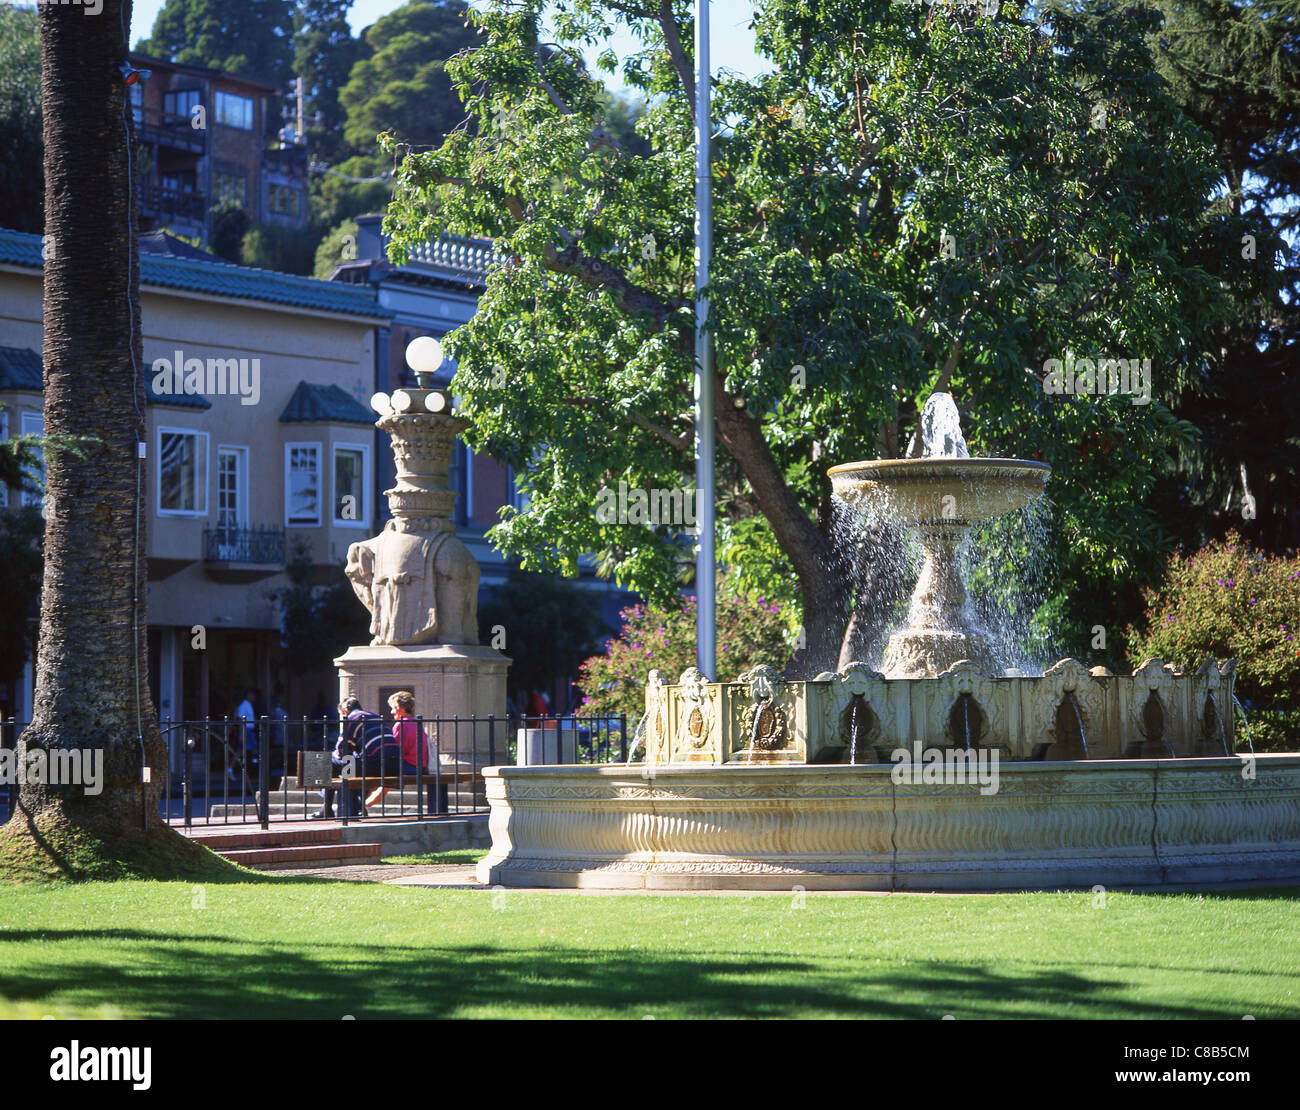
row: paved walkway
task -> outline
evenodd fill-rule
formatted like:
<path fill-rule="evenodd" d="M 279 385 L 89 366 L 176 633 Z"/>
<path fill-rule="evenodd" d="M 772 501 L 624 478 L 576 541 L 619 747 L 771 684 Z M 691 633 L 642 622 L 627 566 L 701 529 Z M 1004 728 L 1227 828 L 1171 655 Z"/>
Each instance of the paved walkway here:
<path fill-rule="evenodd" d="M 305 868 L 280 869 L 270 873 L 278 875 L 299 876 L 307 875 L 324 878 L 383 883 L 394 885 L 436 886 L 440 887 L 484 889 L 474 878 L 475 865 L 388 864 L 367 862 L 363 864 L 350 864 Z"/>

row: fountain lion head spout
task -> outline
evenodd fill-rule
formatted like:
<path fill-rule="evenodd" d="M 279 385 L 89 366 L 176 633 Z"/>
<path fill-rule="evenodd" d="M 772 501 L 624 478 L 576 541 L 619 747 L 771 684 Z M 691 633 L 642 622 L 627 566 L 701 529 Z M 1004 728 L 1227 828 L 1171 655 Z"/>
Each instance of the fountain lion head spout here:
<path fill-rule="evenodd" d="M 907 627 L 891 635 L 884 659 L 884 674 L 891 678 L 933 678 L 961 660 L 971 660 L 987 673 L 1001 673 L 1002 665 L 988 636 L 978 628 L 970 610 L 957 559 L 972 525 L 1013 512 L 1042 496 L 1052 469 L 1046 464 L 1023 460 L 969 457 L 951 396 L 936 392 L 927 402 L 922 419 L 924 458 L 866 461 L 837 465 L 828 471 L 835 495 L 872 518 L 903 525 L 919 539 L 924 552 L 923 565 L 910 602 Z"/>

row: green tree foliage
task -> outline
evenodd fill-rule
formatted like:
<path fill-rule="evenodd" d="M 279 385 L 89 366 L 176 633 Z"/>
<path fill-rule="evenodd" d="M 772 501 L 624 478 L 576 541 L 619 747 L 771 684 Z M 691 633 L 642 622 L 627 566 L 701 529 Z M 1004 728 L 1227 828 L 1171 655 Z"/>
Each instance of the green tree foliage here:
<path fill-rule="evenodd" d="M 391 199 L 391 161 L 381 156 L 356 155 L 314 175 L 311 186 L 311 202 L 312 224 L 323 234 L 346 220 L 367 213 L 383 211 Z"/>
<path fill-rule="evenodd" d="M 286 666 L 295 674 L 331 667 L 334 659 L 343 654 L 350 645 L 369 642 L 369 615 L 358 600 L 340 565 L 331 567 L 328 581 L 321 583 L 317 576 L 309 545 L 300 537 L 295 537 L 286 562 L 287 587 L 271 595 L 281 606 L 281 643 L 285 650 Z"/>
<path fill-rule="evenodd" d="M 678 595 L 665 604 L 649 603 L 627 607 L 621 614 L 625 622 L 620 632 L 608 642 L 603 652 L 586 660 L 581 667 L 578 681 L 584 693 L 580 714 L 596 716 L 626 715 L 631 723 L 639 721 L 645 709 L 645 687 L 651 669 L 660 669 L 665 681 L 675 682 L 683 671 L 696 663 L 696 597 Z M 758 664 L 780 668 L 788 654 L 786 635 L 788 621 L 778 602 L 738 590 L 727 584 L 717 597 L 717 649 L 720 667 L 731 678 Z"/>
<path fill-rule="evenodd" d="M 0 682 L 13 690 L 21 680 L 24 666 L 33 656 L 36 623 L 34 618 L 38 609 L 43 570 L 44 519 L 39 508 L 29 506 L 0 513 L 0 565 L 5 566 L 5 587 L 0 593 Z"/>
<path fill-rule="evenodd" d="M 512 659 L 508 680 L 510 694 L 526 695 L 532 688 L 549 689 L 554 682 L 572 678 L 583 660 L 598 648 L 601 637 L 610 632 L 601 619 L 599 602 L 592 594 L 561 580 L 512 570 L 506 579 L 479 608 L 479 642 L 492 645 L 499 632 L 504 633 L 504 652 Z"/>
<path fill-rule="evenodd" d="M 346 17 L 353 0 L 298 0 L 294 17 L 293 60 L 294 76 L 303 78 L 306 86 L 307 114 L 306 130 L 308 143 L 314 158 L 329 163 L 335 161 L 341 150 L 344 116 L 338 94 L 348 80 L 352 67 L 361 56 L 361 43 L 352 36 Z"/>
<path fill-rule="evenodd" d="M 248 77 L 274 86 L 283 95 L 292 76 L 294 9 L 293 0 L 166 0 L 156 19 L 150 37 L 137 43 L 137 50 L 179 63 L 204 66 Z"/>
<path fill-rule="evenodd" d="M 0 9 L 0 149 L 5 153 L 0 165 L 0 225 L 19 231 L 40 233 L 43 229 L 43 195 L 44 191 L 39 29 L 35 10 L 3 5 Z"/>
<path fill-rule="evenodd" d="M 1282 552 L 1300 547 L 1300 360 L 1295 356 L 1300 339 L 1300 40 L 1300 0 L 1245 4 L 1229 0 L 1150 0 L 1153 22 L 1145 42 L 1181 109 L 1206 132 L 1222 185 L 1210 209 L 1241 217 L 1243 236 L 1222 245 L 1234 269 L 1256 272 L 1263 293 L 1235 286 L 1232 316 L 1206 340 L 1203 364 L 1192 373 L 1171 406 L 1177 415 L 1194 423 L 1200 433 L 1158 492 L 1162 521 L 1189 548 L 1235 527 L 1267 551 Z M 1107 36 L 1119 13 L 1109 1 L 1070 4 L 1098 36 Z"/>
<path fill-rule="evenodd" d="M 1300 739 L 1300 559 L 1269 556 L 1251 546 L 1239 533 L 1233 532 L 1192 555 L 1172 557 L 1164 584 L 1148 593 L 1144 629 L 1134 635 L 1133 665 L 1153 656 L 1193 669 L 1209 656 L 1237 660 L 1237 693 L 1248 707 L 1259 712 L 1264 744 L 1281 750 L 1295 750 Z M 1261 736 L 1251 736 L 1257 748 L 1262 748 Z M 1277 725 L 1287 726 L 1278 734 Z"/>
<path fill-rule="evenodd" d="M 238 202 L 226 200 L 210 209 L 210 249 L 220 257 L 238 264 L 242 259 L 243 242 L 251 223 L 247 210 Z"/>
<path fill-rule="evenodd" d="M 388 129 L 405 141 L 420 145 L 435 145 L 465 117 L 446 72 L 447 60 L 478 41 L 466 21 L 467 5 L 460 0 L 415 0 L 383 17 L 364 32 L 365 54 L 354 66 L 339 98 L 346 113 L 345 139 L 359 152 L 374 151 L 377 134 Z"/>
<path fill-rule="evenodd" d="M 327 234 L 316 249 L 314 261 L 314 277 L 326 281 L 341 263 L 355 259 L 358 227 L 354 219 L 346 219 Z"/>
<path fill-rule="evenodd" d="M 1217 175 L 1201 134 L 1171 100 L 1142 43 L 1151 22 L 1140 10 L 1118 19 L 1103 42 L 1067 12 L 1036 19 L 1009 2 L 992 18 L 968 4 L 913 7 L 876 0 L 775 0 L 756 16 L 756 46 L 777 68 L 755 80 L 725 73 L 715 78 L 714 218 L 713 327 L 717 350 L 720 552 L 731 572 L 776 594 L 781 579 L 797 581 L 808 645 L 791 670 L 807 674 L 835 665 L 852 608 L 871 594 L 870 575 L 856 594 L 832 534 L 833 514 L 825 468 L 834 462 L 915 452 L 918 409 L 936 387 L 955 393 L 975 453 L 1041 459 L 1053 464 L 1060 582 L 1106 582 L 1077 601 L 1091 626 L 1135 605 L 1168 542 L 1148 498 L 1174 444 L 1188 436 L 1165 402 L 1200 362 L 1203 337 L 1227 312 L 1225 291 L 1247 297 L 1253 277 L 1230 264 L 1226 244 L 1240 240 L 1242 220 L 1204 211 Z M 574 568 L 581 551 L 599 551 L 621 581 L 662 601 L 677 591 L 682 563 L 678 529 L 600 523 L 592 512 L 601 487 L 691 488 L 693 77 L 689 5 L 577 3 L 559 14 L 545 44 L 539 31 L 540 2 L 476 10 L 480 46 L 447 66 L 478 128 L 457 130 L 433 153 L 405 153 L 386 227 L 401 251 L 444 231 L 492 237 L 511 260 L 492 277 L 473 320 L 449 337 L 473 444 L 527 472 L 529 511 L 507 515 L 492 535 L 531 569 Z M 639 157 L 600 134 L 604 87 L 580 62 L 578 47 L 624 23 L 642 47 L 626 58 L 600 57 L 651 105 L 637 127 L 651 151 Z M 1152 402 L 1045 396 L 1045 361 L 1067 355 L 1151 358 Z"/>
<path fill-rule="evenodd" d="M 258 225 L 249 229 L 242 239 L 240 257 L 242 265 L 298 275 L 311 275 L 314 267 L 315 249 L 313 239 L 300 230 L 278 225 Z"/>

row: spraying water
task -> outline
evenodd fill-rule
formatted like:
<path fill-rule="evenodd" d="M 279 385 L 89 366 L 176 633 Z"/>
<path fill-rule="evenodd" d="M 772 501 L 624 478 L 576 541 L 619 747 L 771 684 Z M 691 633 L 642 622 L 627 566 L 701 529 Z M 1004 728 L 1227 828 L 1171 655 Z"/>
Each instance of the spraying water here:
<path fill-rule="evenodd" d="M 923 457 L 970 458 L 969 451 L 961 429 L 958 411 L 951 394 L 944 392 L 935 392 L 928 398 L 923 410 L 921 420 Z"/>

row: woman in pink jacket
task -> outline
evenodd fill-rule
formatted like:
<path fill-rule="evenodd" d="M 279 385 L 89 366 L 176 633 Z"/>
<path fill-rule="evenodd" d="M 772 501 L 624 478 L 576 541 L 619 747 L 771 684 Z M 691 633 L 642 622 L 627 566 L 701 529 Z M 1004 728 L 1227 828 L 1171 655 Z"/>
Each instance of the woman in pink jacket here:
<path fill-rule="evenodd" d="M 408 691 L 399 691 L 390 697 L 388 703 L 395 719 L 391 734 L 400 746 L 402 755 L 401 774 L 410 778 L 412 786 L 419 781 L 417 776 L 428 767 L 428 745 L 422 724 L 414 718 L 415 702 L 413 694 Z M 367 808 L 380 802 L 387 794 L 389 787 L 380 786 L 366 799 Z"/>

